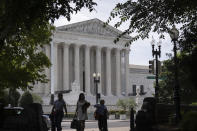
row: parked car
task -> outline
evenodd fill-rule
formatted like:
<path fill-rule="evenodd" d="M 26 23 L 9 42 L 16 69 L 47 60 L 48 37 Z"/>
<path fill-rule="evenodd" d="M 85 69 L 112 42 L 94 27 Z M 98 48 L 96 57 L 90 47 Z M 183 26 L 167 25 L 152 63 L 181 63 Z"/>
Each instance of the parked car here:
<path fill-rule="evenodd" d="M 3 111 L 4 115 L 4 120 L 3 125 L 4 126 L 0 127 L 0 130 L 8 131 L 12 130 L 23 131 L 25 127 L 26 131 L 32 130 L 30 131 L 39 131 L 37 130 L 43 131 L 47 131 L 51 128 L 51 124 L 50 121 L 49 116 L 45 115 L 42 114 L 42 107 L 40 104 L 34 103 L 24 108 L 22 107 L 4 107 Z"/>
<path fill-rule="evenodd" d="M 24 109 L 23 107 L 4 107 L 4 109 L 5 113 L 9 113 L 10 115 L 10 113 L 14 115 L 20 115 L 21 113 Z"/>
<path fill-rule="evenodd" d="M 47 126 L 48 130 L 51 128 L 51 123 L 50 119 L 48 115 L 42 115 L 43 119 Z"/>

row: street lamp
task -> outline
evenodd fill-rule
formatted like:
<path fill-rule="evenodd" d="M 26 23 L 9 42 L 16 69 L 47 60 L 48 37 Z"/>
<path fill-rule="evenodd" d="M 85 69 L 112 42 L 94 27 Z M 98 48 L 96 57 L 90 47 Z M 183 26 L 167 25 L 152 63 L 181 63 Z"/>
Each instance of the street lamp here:
<path fill-rule="evenodd" d="M 93 73 L 94 83 L 95 83 L 96 97 L 96 104 L 98 104 L 98 100 L 100 97 L 99 93 L 98 92 L 98 84 L 100 81 L 100 73 Z"/>
<path fill-rule="evenodd" d="M 171 38 L 174 45 L 173 52 L 174 50 L 174 77 L 175 81 L 174 90 L 174 101 L 176 112 L 176 122 L 179 122 L 180 118 L 181 120 L 180 107 L 180 99 L 179 90 L 180 90 L 178 78 L 178 66 L 177 62 L 178 64 L 177 57 L 177 48 L 176 43 L 178 39 L 179 35 L 179 31 L 176 28 L 174 24 L 173 27 L 170 31 L 169 29 L 169 34 Z"/>
<path fill-rule="evenodd" d="M 156 61 L 156 75 L 155 79 L 156 81 L 155 92 L 155 96 L 157 103 L 159 101 L 158 96 L 158 91 L 159 87 L 158 80 L 158 67 L 159 63 L 158 65 L 159 61 L 158 63 L 158 57 L 162 56 L 161 55 L 161 41 L 160 41 L 157 43 L 158 49 L 155 49 L 155 41 L 153 37 L 152 38 L 151 44 L 152 46 L 152 52 L 153 58 L 155 55 Z"/>

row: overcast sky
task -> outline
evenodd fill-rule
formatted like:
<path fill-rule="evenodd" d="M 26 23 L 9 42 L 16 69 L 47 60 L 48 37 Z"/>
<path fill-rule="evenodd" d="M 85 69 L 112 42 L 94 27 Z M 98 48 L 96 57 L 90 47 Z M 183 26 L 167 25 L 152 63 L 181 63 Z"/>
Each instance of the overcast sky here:
<path fill-rule="evenodd" d="M 109 16 L 111 11 L 115 6 L 118 2 L 121 2 L 126 0 L 94 0 L 97 2 L 97 6 L 94 8 L 97 10 L 90 13 L 87 9 L 83 9 L 82 11 L 77 14 L 73 14 L 71 18 L 71 21 L 67 21 L 66 19 L 62 17 L 55 21 L 55 26 L 60 26 L 77 22 L 79 22 L 95 18 L 97 18 L 104 22 L 108 19 Z M 129 61 L 130 64 L 143 65 L 148 65 L 148 61 L 152 59 L 153 59 L 152 54 L 152 48 L 150 42 L 151 44 L 152 38 L 152 34 L 155 39 L 157 43 L 159 41 L 158 36 L 159 35 L 151 33 L 149 39 L 140 40 L 142 39 L 140 39 L 136 41 L 131 44 L 130 52 Z M 166 34 L 166 39 L 164 40 L 162 40 L 161 51 L 161 56 L 160 60 L 164 60 L 169 58 L 166 55 L 166 53 L 172 53 L 173 46 L 172 45 L 170 38 L 168 34 Z M 128 24 L 126 23 L 119 28 L 118 29 L 122 31 L 127 28 Z M 109 24 L 112 25 L 116 21 L 114 20 L 115 21 Z"/>

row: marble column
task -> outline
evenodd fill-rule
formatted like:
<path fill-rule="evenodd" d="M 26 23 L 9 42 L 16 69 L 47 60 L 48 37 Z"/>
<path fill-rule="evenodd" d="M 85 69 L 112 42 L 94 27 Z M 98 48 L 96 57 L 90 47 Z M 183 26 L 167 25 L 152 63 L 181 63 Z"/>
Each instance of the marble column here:
<path fill-rule="evenodd" d="M 64 45 L 63 52 L 63 90 L 69 90 L 69 45 L 65 43 Z"/>
<path fill-rule="evenodd" d="M 106 79 L 107 87 L 106 85 L 107 90 L 107 94 L 106 92 L 107 96 L 112 96 L 112 93 L 111 90 L 112 92 L 111 87 L 111 48 L 107 48 L 106 53 L 106 70 L 107 74 L 106 72 L 106 77 L 107 81 Z"/>
<path fill-rule="evenodd" d="M 50 81 L 46 83 L 45 84 L 45 89 L 44 94 L 50 94 L 50 88 L 48 88 L 52 86 L 50 86 L 51 82 Z M 46 56 L 50 59 L 50 45 L 45 45 L 45 50 L 46 48 L 45 52 Z M 45 68 L 45 72 L 47 79 L 50 79 L 50 69 L 49 68 Z"/>
<path fill-rule="evenodd" d="M 90 47 L 88 46 L 86 46 L 85 51 L 85 90 L 87 94 L 91 95 L 90 86 Z"/>
<path fill-rule="evenodd" d="M 100 75 L 101 75 L 101 47 L 98 46 L 96 49 L 96 71 L 97 73 L 100 73 Z M 102 82 L 100 78 L 100 83 L 98 83 L 98 93 L 100 93 L 101 94 L 102 92 L 101 92 L 101 83 Z M 101 76 L 101 77 L 103 77 Z"/>
<path fill-rule="evenodd" d="M 120 49 L 117 48 L 116 51 L 116 95 L 119 96 L 121 95 L 121 88 L 120 75 L 121 74 L 120 65 L 121 61 L 120 63 Z"/>
<path fill-rule="evenodd" d="M 56 43 L 53 44 L 53 49 L 51 50 L 53 50 L 52 54 L 53 58 L 52 56 L 52 61 L 53 75 L 52 73 L 53 77 L 52 75 L 53 83 L 52 87 L 53 85 L 52 93 L 53 91 L 53 93 L 58 90 L 57 83 L 58 73 L 58 69 L 56 68 L 58 68 L 57 64 L 58 56 L 57 54 L 58 50 L 58 44 Z"/>
<path fill-rule="evenodd" d="M 74 67 L 75 71 L 75 80 L 79 85 L 80 83 L 79 84 L 80 80 L 80 74 L 79 70 L 80 72 L 79 67 L 79 48 L 80 46 L 79 45 L 75 45 L 75 52 L 74 50 L 75 54 L 75 64 L 74 62 L 75 69 Z"/>
<path fill-rule="evenodd" d="M 126 80 L 126 96 L 128 96 L 129 91 L 128 93 L 129 89 L 129 51 L 131 50 L 128 49 L 126 50 L 125 51 L 125 63 L 126 65 L 125 66 L 126 70 L 125 68 Z"/>

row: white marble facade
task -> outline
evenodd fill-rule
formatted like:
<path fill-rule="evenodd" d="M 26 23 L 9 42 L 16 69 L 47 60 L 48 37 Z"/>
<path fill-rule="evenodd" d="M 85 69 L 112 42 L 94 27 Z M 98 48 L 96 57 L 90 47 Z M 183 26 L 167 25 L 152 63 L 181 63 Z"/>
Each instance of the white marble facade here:
<path fill-rule="evenodd" d="M 121 32 L 115 28 L 110 26 L 103 27 L 104 23 L 96 18 L 91 20 L 85 21 L 63 26 L 57 27 L 52 38 L 53 39 L 50 45 L 46 45 L 43 50 L 51 61 L 52 65 L 51 69 L 46 69 L 45 72 L 50 81 L 46 84 L 37 84 L 38 88 L 33 91 L 43 96 L 48 97 L 52 94 L 58 91 L 62 91 L 73 90 L 71 85 L 74 81 L 80 85 L 80 91 L 84 92 L 88 97 L 95 96 L 95 88 L 93 79 L 92 74 L 95 72 L 101 74 L 101 80 L 98 86 L 98 93 L 100 93 L 102 97 L 110 97 L 117 96 L 128 95 L 127 91 L 129 90 L 129 51 L 130 47 L 125 47 L 125 43 L 129 41 L 131 37 L 129 36 L 125 36 L 120 39 L 118 43 L 115 44 L 113 41 Z"/>

